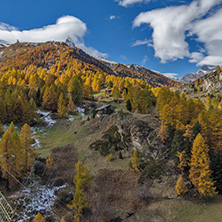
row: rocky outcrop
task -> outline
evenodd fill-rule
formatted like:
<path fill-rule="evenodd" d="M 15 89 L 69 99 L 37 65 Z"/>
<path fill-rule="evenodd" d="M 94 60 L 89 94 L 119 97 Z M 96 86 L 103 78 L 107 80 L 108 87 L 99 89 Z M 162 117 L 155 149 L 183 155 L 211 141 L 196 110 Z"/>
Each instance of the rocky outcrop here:
<path fill-rule="evenodd" d="M 107 130 L 101 135 L 103 135 L 101 139 L 98 139 L 91 144 L 90 147 L 97 150 L 101 152 L 102 155 L 107 154 L 113 151 L 113 149 L 124 149 L 130 152 L 134 148 L 147 155 L 152 157 L 154 159 L 158 158 L 158 156 L 161 152 L 163 150 L 164 146 L 158 135 L 159 129 L 159 123 L 158 119 L 151 116 L 152 115 L 147 115 L 135 114 L 127 112 L 128 113 L 116 113 L 106 117 L 100 120 L 100 130 Z M 93 120 L 93 125 L 96 125 L 95 122 L 97 120 Z M 103 149 L 106 148 L 106 150 Z"/>
<path fill-rule="evenodd" d="M 189 94 L 196 93 L 194 92 L 198 93 L 198 88 L 199 86 L 199 93 L 205 94 L 212 93 L 213 91 L 217 93 L 222 93 L 222 72 L 216 72 L 216 71 L 214 72 L 204 76 L 198 80 L 198 86 L 197 86 L 196 82 L 192 82 L 189 84 L 185 84 L 182 86 L 173 88 L 174 91 L 180 91 L 178 92 L 183 93 L 187 92 Z"/>

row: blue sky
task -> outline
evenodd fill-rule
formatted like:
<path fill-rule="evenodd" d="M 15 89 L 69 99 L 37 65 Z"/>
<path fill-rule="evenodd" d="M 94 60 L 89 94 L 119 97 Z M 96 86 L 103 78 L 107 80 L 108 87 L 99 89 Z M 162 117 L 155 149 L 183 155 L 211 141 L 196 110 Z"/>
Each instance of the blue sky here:
<path fill-rule="evenodd" d="M 13 43 L 17 38 L 21 41 L 28 41 L 65 40 L 68 36 L 72 37 L 77 46 L 91 54 L 97 56 L 107 56 L 108 59 L 122 63 L 133 64 L 138 64 L 161 73 L 176 73 L 180 77 L 187 73 L 194 72 L 202 65 L 207 64 L 222 65 L 222 0 L 188 0 L 184 1 L 164 0 L 93 0 L 22 0 L 18 1 L 14 0 L 9 0 L 5 1 L 1 1 L 0 14 L 0 39 Z"/>

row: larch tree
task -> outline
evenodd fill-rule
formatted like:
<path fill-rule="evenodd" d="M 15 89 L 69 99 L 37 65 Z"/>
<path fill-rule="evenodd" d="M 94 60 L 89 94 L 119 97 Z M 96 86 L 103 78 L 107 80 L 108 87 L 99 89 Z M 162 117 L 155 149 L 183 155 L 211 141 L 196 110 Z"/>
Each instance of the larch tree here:
<path fill-rule="evenodd" d="M 69 101 L 67 108 L 69 113 L 73 113 L 75 110 L 75 106 L 73 100 L 72 101 L 72 96 L 70 96 Z"/>
<path fill-rule="evenodd" d="M 63 216 L 60 222 L 66 222 Z"/>
<path fill-rule="evenodd" d="M 21 144 L 24 150 L 24 169 L 25 171 L 30 170 L 32 162 L 34 161 L 35 154 L 34 151 L 34 147 L 32 145 L 32 132 L 31 128 L 28 124 L 24 124 L 24 125 L 21 130 L 20 134 L 20 138 Z"/>
<path fill-rule="evenodd" d="M 58 104 L 58 115 L 59 117 L 63 117 L 66 116 L 67 112 L 66 111 L 66 104 L 63 93 L 61 93 L 59 97 Z"/>
<path fill-rule="evenodd" d="M 90 173 L 90 170 L 85 167 L 83 163 L 79 161 L 75 166 L 76 168 L 76 176 L 75 176 L 73 181 L 75 185 L 76 189 L 73 199 L 72 204 L 67 206 L 70 207 L 68 208 L 75 210 L 74 219 L 76 222 L 80 222 L 82 214 L 83 214 L 83 209 L 87 207 L 88 206 L 88 202 L 86 197 L 85 190 L 91 185 L 93 178 Z"/>
<path fill-rule="evenodd" d="M 48 168 L 52 168 L 55 163 L 55 162 L 53 158 L 51 152 L 46 160 L 46 165 Z"/>
<path fill-rule="evenodd" d="M 139 162 L 138 153 L 136 149 L 134 149 L 131 159 L 132 170 L 135 172 L 139 172 Z"/>
<path fill-rule="evenodd" d="M 2 177 L 8 180 L 9 184 L 9 188 L 13 188 L 13 185 L 17 184 L 16 183 L 16 181 L 12 178 L 11 173 L 14 177 L 19 178 L 21 175 L 21 171 L 23 170 L 24 164 L 24 151 L 21 144 L 19 136 L 15 128 L 13 123 L 11 123 L 8 129 L 4 134 L 0 143 L 0 158 L 2 173 Z"/>
<path fill-rule="evenodd" d="M 175 189 L 176 189 L 177 195 L 179 195 L 180 196 L 185 194 L 188 190 L 184 183 L 183 177 L 181 176 L 180 176 L 177 181 Z"/>
<path fill-rule="evenodd" d="M 39 211 L 35 218 L 33 222 L 46 222 L 46 221 L 40 212 Z"/>
<path fill-rule="evenodd" d="M 205 142 L 205 141 L 201 134 L 199 133 L 195 139 L 193 145 L 191 153 L 192 153 L 191 157 L 190 166 L 190 171 L 189 177 L 193 185 L 195 186 L 201 197 L 211 197 L 215 194 L 216 194 L 214 185 L 213 181 L 211 177 L 211 172 L 209 168 L 210 161 L 209 154 L 208 156 L 209 149 Z"/>

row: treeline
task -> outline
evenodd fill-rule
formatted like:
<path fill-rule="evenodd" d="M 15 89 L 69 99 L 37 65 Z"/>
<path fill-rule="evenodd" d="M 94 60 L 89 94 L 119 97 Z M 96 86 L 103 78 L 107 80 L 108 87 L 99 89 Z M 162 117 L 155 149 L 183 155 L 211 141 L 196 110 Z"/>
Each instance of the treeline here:
<path fill-rule="evenodd" d="M 212 106 L 205 106 L 200 99 L 187 99 L 184 94 L 179 95 L 177 92 L 174 92 L 165 87 L 160 89 L 157 100 L 157 109 L 160 117 L 161 125 L 160 135 L 166 146 L 171 151 L 171 155 L 175 158 L 175 161 L 178 166 L 183 177 L 179 178 L 178 183 L 183 187 L 182 191 L 187 191 L 182 180 L 190 181 L 202 197 L 209 197 L 215 194 L 215 188 L 218 192 L 222 192 L 222 173 L 221 169 L 222 165 L 222 152 L 221 148 L 222 140 L 222 110 L 218 105 Z M 178 184 L 177 191 L 181 188 Z M 182 193 L 179 190 L 178 193 Z"/>

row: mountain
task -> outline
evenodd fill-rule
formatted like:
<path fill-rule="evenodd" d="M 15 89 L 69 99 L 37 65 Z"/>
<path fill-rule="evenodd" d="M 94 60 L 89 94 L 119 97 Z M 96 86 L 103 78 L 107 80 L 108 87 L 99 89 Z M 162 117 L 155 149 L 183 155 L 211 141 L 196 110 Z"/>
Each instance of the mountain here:
<path fill-rule="evenodd" d="M 145 68 L 141 66 L 134 64 L 124 64 L 111 61 L 105 58 L 98 57 L 95 59 L 97 59 L 110 68 L 114 71 L 116 75 L 123 77 L 128 77 L 126 76 L 133 78 L 138 78 L 143 80 L 154 87 L 162 86 L 166 86 L 171 87 L 182 85 L 180 83 L 165 76 L 151 70 Z"/>
<path fill-rule="evenodd" d="M 81 65 L 83 70 L 85 69 L 97 72 L 104 72 L 108 74 L 115 74 L 111 69 L 99 61 L 89 55 L 82 50 L 74 46 L 73 42 L 67 39 L 67 43 L 61 42 L 53 42 L 53 41 L 42 43 L 16 43 L 10 45 L 0 44 L 0 71 L 5 72 L 14 68 L 16 69 L 23 70 L 31 65 L 44 68 L 44 69 L 49 70 L 53 66 L 57 67 L 59 64 L 61 71 L 68 68 L 70 62 L 73 63 L 75 62 Z"/>
<path fill-rule="evenodd" d="M 154 87 L 161 86 L 166 86 L 171 87 L 180 85 L 181 84 L 165 76 L 135 64 L 129 65 L 114 62 L 104 58 L 95 58 L 89 55 L 82 50 L 76 47 L 71 38 L 67 38 L 66 42 L 55 42 L 51 41 L 43 43 L 20 43 L 18 42 L 14 44 L 8 45 L 5 43 L 0 43 L 0 71 L 3 72 L 7 71 L 13 68 L 22 70 L 26 68 L 31 65 L 44 68 L 49 70 L 51 66 L 57 67 L 59 64 L 62 69 L 67 69 L 71 61 L 76 60 L 80 63 L 83 63 L 85 67 L 90 65 L 87 69 L 96 71 L 104 72 L 110 75 L 116 75 L 122 77 L 130 77 L 144 80 L 146 82 Z"/>
<path fill-rule="evenodd" d="M 175 87 L 174 90 L 176 90 L 180 92 L 180 93 L 184 93 L 186 92 L 189 97 L 193 97 L 197 98 L 200 97 L 204 97 L 210 93 L 210 94 L 214 93 L 218 93 L 221 94 L 222 92 L 222 71 L 216 71 L 209 73 L 198 79 L 198 83 L 195 81 L 183 85 L 179 87 Z"/>
<path fill-rule="evenodd" d="M 212 72 L 216 70 L 216 66 L 212 65 L 205 65 L 201 67 L 198 71 L 194 73 L 190 73 L 185 75 L 180 79 L 178 80 L 182 83 L 189 83 L 195 80 L 195 79 L 203 77 L 203 76 Z"/>

